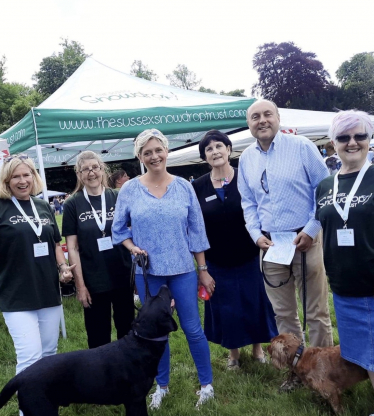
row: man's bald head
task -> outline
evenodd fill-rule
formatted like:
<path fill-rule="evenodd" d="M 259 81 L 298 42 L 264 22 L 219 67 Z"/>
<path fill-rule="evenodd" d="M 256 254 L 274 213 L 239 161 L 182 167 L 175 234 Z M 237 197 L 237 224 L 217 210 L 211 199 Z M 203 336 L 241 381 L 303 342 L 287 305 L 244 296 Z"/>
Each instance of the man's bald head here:
<path fill-rule="evenodd" d="M 258 100 L 247 109 L 247 122 L 253 137 L 255 137 L 259 142 L 264 151 L 269 148 L 270 144 L 279 130 L 280 122 L 280 118 L 278 108 L 275 103 L 269 100 Z"/>

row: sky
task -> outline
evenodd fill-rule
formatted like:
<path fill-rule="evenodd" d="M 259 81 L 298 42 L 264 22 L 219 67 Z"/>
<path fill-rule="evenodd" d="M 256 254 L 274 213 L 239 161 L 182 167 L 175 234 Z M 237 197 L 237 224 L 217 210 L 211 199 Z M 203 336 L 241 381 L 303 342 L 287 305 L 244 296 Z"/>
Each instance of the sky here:
<path fill-rule="evenodd" d="M 335 81 L 335 71 L 341 64 L 357 53 L 374 51 L 374 0 L 231 0 L 190 0 L 186 1 L 168 0 L 3 0 L 0 18 L 0 56 L 6 55 L 7 81 L 32 85 L 32 75 L 38 70 L 42 59 L 62 50 L 59 44 L 62 38 L 77 41 L 98 61 L 115 69 L 128 73 L 134 60 L 140 60 L 159 75 L 158 82 L 169 84 L 165 76 L 173 71 L 178 64 L 184 64 L 202 80 L 201 85 L 219 91 L 224 90 L 245 89 L 245 94 L 250 96 L 252 86 L 257 80 L 257 74 L 252 68 L 252 61 L 259 45 L 270 42 L 293 42 L 305 52 L 314 52 Z"/>

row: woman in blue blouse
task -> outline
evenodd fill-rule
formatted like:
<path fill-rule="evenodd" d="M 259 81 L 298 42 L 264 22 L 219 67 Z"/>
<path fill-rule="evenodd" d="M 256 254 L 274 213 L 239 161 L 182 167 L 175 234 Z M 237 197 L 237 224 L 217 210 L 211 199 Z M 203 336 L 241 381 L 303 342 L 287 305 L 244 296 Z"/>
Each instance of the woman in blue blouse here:
<path fill-rule="evenodd" d="M 151 129 L 143 132 L 136 138 L 134 152 L 147 169 L 146 174 L 128 181 L 121 189 L 117 202 L 112 232 L 113 244 L 123 244 L 134 255 L 142 253 L 147 255 L 149 260 L 148 281 L 151 294 L 156 294 L 161 285 L 166 284 L 173 294 L 181 326 L 186 336 L 197 369 L 201 390 L 197 392 L 200 396 L 197 406 L 214 397 L 209 347 L 199 317 L 197 295 L 198 282 L 193 261 L 193 254 L 198 265 L 200 283 L 207 289 L 208 293 L 213 294 L 215 282 L 206 270 L 204 251 L 210 247 L 204 229 L 204 223 L 200 207 L 191 184 L 184 179 L 169 174 L 166 169 L 166 161 L 168 153 L 168 140 L 159 130 Z M 163 398 L 168 392 L 170 365 L 170 351 L 168 343 L 159 365 L 156 391 L 152 396 L 151 408 L 159 408 Z M 143 277 L 139 268 L 136 272 L 136 284 L 142 302 L 146 296 Z M 131 230 L 127 225 L 131 219 Z"/>

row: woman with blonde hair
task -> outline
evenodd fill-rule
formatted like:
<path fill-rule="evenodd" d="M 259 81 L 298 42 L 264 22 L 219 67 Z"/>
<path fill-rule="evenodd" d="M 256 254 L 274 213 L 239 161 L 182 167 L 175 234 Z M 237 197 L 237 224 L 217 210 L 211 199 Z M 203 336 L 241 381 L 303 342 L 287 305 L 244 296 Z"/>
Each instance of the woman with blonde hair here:
<path fill-rule="evenodd" d="M 204 251 L 209 248 L 200 207 L 191 184 L 184 179 L 170 174 L 166 169 L 166 161 L 168 153 L 168 140 L 158 129 L 144 130 L 136 139 L 134 153 L 145 166 L 147 171 L 144 175 L 127 182 L 120 190 L 113 228 L 113 243 L 123 245 L 134 255 L 142 253 L 149 257 L 148 281 L 151 294 L 155 295 L 164 283 L 168 286 L 173 295 L 181 326 L 186 336 L 192 356 L 196 365 L 201 388 L 197 393 L 200 395 L 197 406 L 201 405 L 214 396 L 209 347 L 201 325 L 198 309 L 197 294 L 198 281 L 193 260 L 193 255 L 197 262 L 200 282 L 211 295 L 214 291 L 214 281 L 207 271 L 205 263 Z M 168 392 L 170 364 L 170 351 L 168 343 L 159 365 L 156 391 L 152 396 L 151 408 L 159 408 L 164 397 Z M 143 277 L 139 266 L 136 271 L 136 284 L 142 303 L 146 297 Z M 131 229 L 127 226 L 131 217 Z"/>
<path fill-rule="evenodd" d="M 94 348 L 111 342 L 111 317 L 113 308 L 113 317 L 118 339 L 124 336 L 131 328 L 131 323 L 134 317 L 134 309 L 133 296 L 130 285 L 131 258 L 127 250 L 120 246 L 113 246 L 111 238 L 112 233 L 111 228 L 113 220 L 118 192 L 107 187 L 107 175 L 105 165 L 97 154 L 91 151 L 83 151 L 77 158 L 75 169 L 77 177 L 77 184 L 73 194 L 65 201 L 64 210 L 62 233 L 66 238 L 69 261 L 76 264 L 74 274 L 77 293 L 77 297 L 84 309 L 84 316 L 89 348 Z"/>
<path fill-rule="evenodd" d="M 17 357 L 16 374 L 43 357 L 55 354 L 57 350 L 61 312 L 61 299 L 59 285 L 59 271 L 61 281 L 71 281 L 74 265 L 68 268 L 60 245 L 61 237 L 52 210 L 47 202 L 34 196 L 42 191 L 43 184 L 32 160 L 26 155 L 13 155 L 5 159 L 0 172 L 0 307 L 10 334 L 13 340 Z"/>

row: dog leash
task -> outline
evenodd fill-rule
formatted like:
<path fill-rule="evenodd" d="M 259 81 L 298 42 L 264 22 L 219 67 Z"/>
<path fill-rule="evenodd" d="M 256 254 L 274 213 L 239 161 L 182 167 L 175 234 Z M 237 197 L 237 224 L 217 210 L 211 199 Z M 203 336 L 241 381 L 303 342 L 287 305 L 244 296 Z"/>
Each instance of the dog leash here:
<path fill-rule="evenodd" d="M 302 272 L 302 277 L 303 297 L 303 319 L 302 340 L 302 345 L 305 346 L 306 344 L 305 338 L 306 328 L 306 306 L 307 288 L 306 279 L 307 271 L 306 256 L 306 252 L 301 252 Z"/>
<path fill-rule="evenodd" d="M 306 331 L 306 302 L 307 290 L 306 277 L 307 273 L 306 256 L 306 252 L 301 252 L 301 260 L 302 282 L 302 293 L 303 316 L 302 339 L 302 345 L 306 345 L 305 335 Z M 265 283 L 272 288 L 276 289 L 283 286 L 288 283 L 292 275 L 292 261 L 290 267 L 290 273 L 288 279 L 285 281 L 281 281 L 277 286 L 270 283 L 267 278 L 265 274 L 263 265 L 264 261 L 263 259 L 266 253 L 267 252 L 263 251 L 261 266 L 261 269 Z M 270 239 L 270 235 L 265 235 L 268 233 L 263 233 L 266 237 Z"/>
<path fill-rule="evenodd" d="M 133 257 L 130 278 L 130 287 L 132 292 L 133 292 L 135 287 L 135 282 L 136 266 L 137 264 L 140 268 L 141 267 L 144 280 L 145 288 L 145 300 L 149 297 L 151 297 L 147 276 L 147 269 L 149 266 L 149 262 L 148 257 L 143 254 L 137 254 Z M 138 311 L 138 309 L 135 305 L 135 309 L 137 309 Z"/>

